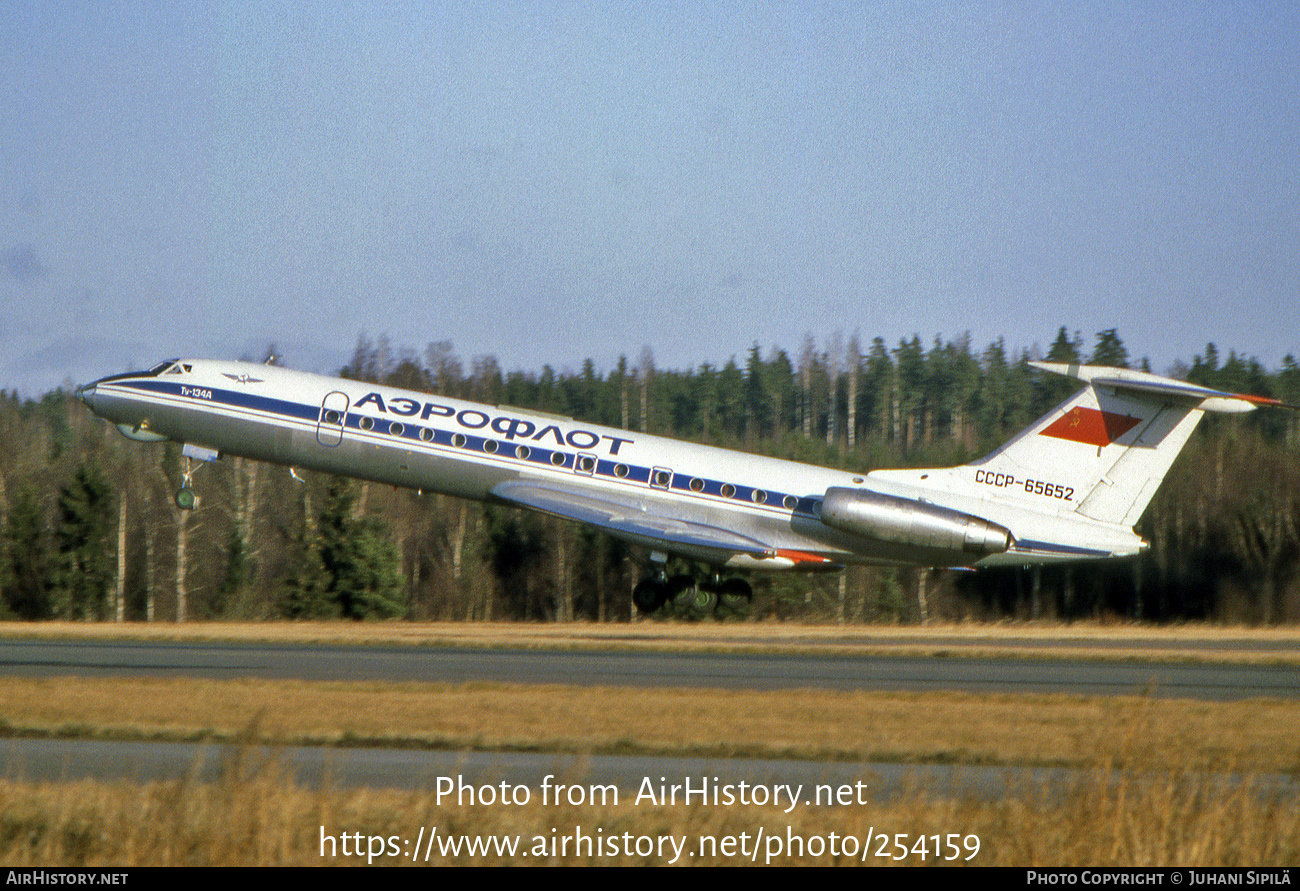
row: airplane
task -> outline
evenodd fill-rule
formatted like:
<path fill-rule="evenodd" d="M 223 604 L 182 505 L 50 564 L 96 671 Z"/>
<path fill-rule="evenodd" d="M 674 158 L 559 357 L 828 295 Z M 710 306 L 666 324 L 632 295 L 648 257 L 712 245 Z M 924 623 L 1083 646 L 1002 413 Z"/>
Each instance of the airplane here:
<path fill-rule="evenodd" d="M 593 526 L 649 551 L 649 572 L 633 589 L 633 602 L 642 614 L 670 607 L 699 614 L 742 610 L 752 599 L 752 587 L 741 577 L 722 578 L 728 570 L 839 570 L 849 563 L 967 569 L 1134 556 L 1148 545 L 1133 528 L 1204 412 L 1243 413 L 1278 400 L 1224 392 L 1136 370 L 1043 362 L 1031 365 L 1082 381 L 1081 389 L 991 454 L 965 465 L 933 469 L 843 471 L 595 425 L 541 412 L 491 405 L 258 364 L 201 359 L 173 359 L 141 371 L 106 376 L 77 390 L 86 405 L 134 441 L 180 443 L 187 467 L 175 504 L 193 509 L 192 464 L 231 455 L 355 478 L 524 508 Z M 707 579 L 665 572 L 670 554 L 711 567 Z"/>

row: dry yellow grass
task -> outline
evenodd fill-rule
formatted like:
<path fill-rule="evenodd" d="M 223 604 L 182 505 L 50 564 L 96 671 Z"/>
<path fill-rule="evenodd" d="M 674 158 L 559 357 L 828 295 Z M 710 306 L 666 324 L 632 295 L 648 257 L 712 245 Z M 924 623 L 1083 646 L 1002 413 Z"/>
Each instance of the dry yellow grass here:
<path fill-rule="evenodd" d="M 920 655 L 955 654 L 971 657 L 1028 657 L 1255 663 L 1300 665 L 1300 629 L 1227 627 L 1196 624 L 1162 627 L 1131 624 L 1071 623 L 938 624 L 915 626 L 808 625 L 775 622 L 703 623 L 645 621 L 629 624 L 436 623 L 331 621 L 327 622 L 199 623 L 88 623 L 82 622 L 0 623 L 0 638 L 23 639 L 214 641 L 529 649 L 727 652 Z"/>
<path fill-rule="evenodd" d="M 1300 770 L 1300 744 L 1293 731 L 1300 723 L 1300 701 L 1277 699 L 1215 702 L 1129 697 L 1077 697 L 1050 695 L 733 690 L 257 680 L 56 678 L 7 680 L 0 701 L 0 718 L 7 733 L 184 739 L 233 739 L 256 717 L 262 739 L 286 743 L 412 745 L 445 748 L 550 750 L 576 752 L 706 753 L 727 756 L 993 764 L 1106 765 L 1120 757 L 1163 765 L 1173 751 L 1191 768 L 1233 766 L 1270 771 Z"/>
<path fill-rule="evenodd" d="M 1001 800 L 953 800 L 922 794 L 853 806 L 799 808 L 788 814 L 777 808 L 638 805 L 625 795 L 617 805 L 572 806 L 462 807 L 438 802 L 432 793 L 368 790 L 306 790 L 288 782 L 274 770 L 254 774 L 236 769 L 218 782 L 29 784 L 0 781 L 0 861 L 9 865 L 154 866 L 367 864 L 373 838 L 378 840 L 376 864 L 409 865 L 416 840 L 436 830 L 440 839 L 515 840 L 517 852 L 433 853 L 429 865 L 458 864 L 662 864 L 670 861 L 671 844 L 652 854 L 650 845 L 668 837 L 681 841 L 681 866 L 737 863 L 880 865 L 935 863 L 931 838 L 957 832 L 959 846 L 978 836 L 977 865 L 1260 866 L 1294 864 L 1300 856 L 1300 812 L 1293 799 L 1276 798 L 1246 783 L 1229 788 L 1205 776 L 1174 769 L 1140 779 L 1087 777 L 1068 789 L 1010 788 Z M 577 834 L 619 839 L 617 850 L 581 851 L 573 843 L 557 853 L 559 840 Z M 911 848 L 925 835 L 926 856 L 912 852 L 895 862 L 894 836 L 901 832 Z M 703 838 L 732 838 L 736 851 L 709 846 Z M 639 854 L 623 837 L 648 840 Z M 340 836 L 357 833 L 344 853 Z M 953 862 L 964 863 L 965 847 Z"/>

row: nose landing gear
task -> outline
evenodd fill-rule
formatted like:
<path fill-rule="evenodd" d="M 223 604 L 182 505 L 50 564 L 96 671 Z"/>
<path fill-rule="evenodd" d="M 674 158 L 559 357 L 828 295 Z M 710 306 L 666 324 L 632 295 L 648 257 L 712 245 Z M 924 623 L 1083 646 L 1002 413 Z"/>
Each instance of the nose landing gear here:
<path fill-rule="evenodd" d="M 179 509 L 186 511 L 192 510 L 196 507 L 198 500 L 192 484 L 192 479 L 195 468 L 191 457 L 187 454 L 183 456 L 182 483 L 174 498 L 174 502 Z"/>
<path fill-rule="evenodd" d="M 209 462 L 217 460 L 220 456 L 218 451 L 190 444 L 185 444 L 182 448 L 183 467 L 182 472 L 182 484 L 175 496 L 174 502 L 178 508 L 186 511 L 193 510 L 197 505 L 199 500 L 193 488 L 192 481 L 193 474 L 197 468 L 193 461 Z"/>

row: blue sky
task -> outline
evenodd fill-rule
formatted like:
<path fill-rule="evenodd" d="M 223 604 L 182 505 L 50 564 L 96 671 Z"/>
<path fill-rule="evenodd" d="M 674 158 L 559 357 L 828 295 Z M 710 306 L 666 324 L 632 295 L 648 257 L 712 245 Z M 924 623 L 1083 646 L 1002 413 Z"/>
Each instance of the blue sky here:
<path fill-rule="evenodd" d="M 1118 327 L 1131 353 L 1161 369 L 1214 343 L 1276 365 L 1300 349 L 1300 14 L 1294 4 L 684 4 L 518 3 L 486 4 L 44 3 L 0 7 L 0 384 L 28 395 L 178 355 L 257 356 L 274 340 L 290 366 L 329 372 L 346 362 L 361 332 L 413 348 L 450 339 L 464 360 L 491 353 L 505 369 L 575 368 L 590 356 L 602 370 L 648 346 L 662 368 L 741 358 L 753 342 L 797 353 L 805 337 L 956 337 L 967 331 L 978 348 L 1001 335 L 1012 349 L 1046 347 L 1062 324 L 1085 335 Z"/>

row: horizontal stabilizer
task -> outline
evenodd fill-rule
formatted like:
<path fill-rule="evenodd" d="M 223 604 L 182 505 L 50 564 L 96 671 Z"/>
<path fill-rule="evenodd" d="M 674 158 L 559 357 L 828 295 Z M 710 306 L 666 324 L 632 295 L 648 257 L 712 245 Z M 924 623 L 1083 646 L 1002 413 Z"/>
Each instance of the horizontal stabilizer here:
<path fill-rule="evenodd" d="M 1231 393 L 1135 370 L 1061 363 L 1035 362 L 1028 363 L 1037 368 L 1088 382 L 1095 387 L 1109 387 L 1117 391 L 1125 391 L 1159 397 L 1172 402 L 1181 402 L 1205 411 L 1232 413 L 1250 412 L 1259 406 L 1295 408 L 1272 398 Z"/>

